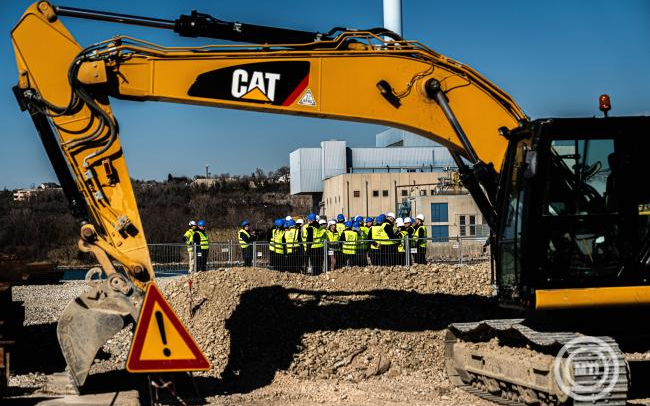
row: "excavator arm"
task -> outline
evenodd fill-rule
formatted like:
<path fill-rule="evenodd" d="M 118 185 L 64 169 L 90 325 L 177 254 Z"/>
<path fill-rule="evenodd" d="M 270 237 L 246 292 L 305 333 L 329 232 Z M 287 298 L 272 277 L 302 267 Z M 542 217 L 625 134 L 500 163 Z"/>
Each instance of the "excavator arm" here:
<path fill-rule="evenodd" d="M 494 221 L 493 206 L 497 175 L 508 141 L 499 135 L 499 128 L 514 128 L 527 117 L 508 95 L 470 68 L 413 41 L 406 41 L 385 30 L 335 30 L 322 34 L 224 22 L 196 12 L 172 21 L 57 7 L 43 1 L 31 5 L 11 32 L 18 68 L 18 85 L 13 89 L 22 108 L 29 111 L 81 228 L 79 247 L 96 257 L 106 278 L 103 282 L 93 282 L 93 288 L 67 307 L 58 325 L 59 341 L 76 385 L 82 386 L 98 348 L 129 320 L 136 320 L 144 288 L 155 279 L 145 237 L 120 142 L 118 122 L 112 112 L 108 98 L 163 101 L 382 124 L 414 132 L 447 146 L 464 174 L 463 179 L 488 221 Z M 83 49 L 60 21 L 62 15 L 120 22 L 173 30 L 185 36 L 200 36 L 248 42 L 253 45 L 217 45 L 186 48 L 170 48 L 120 35 Z M 116 271 L 116 262 L 124 273 Z"/>

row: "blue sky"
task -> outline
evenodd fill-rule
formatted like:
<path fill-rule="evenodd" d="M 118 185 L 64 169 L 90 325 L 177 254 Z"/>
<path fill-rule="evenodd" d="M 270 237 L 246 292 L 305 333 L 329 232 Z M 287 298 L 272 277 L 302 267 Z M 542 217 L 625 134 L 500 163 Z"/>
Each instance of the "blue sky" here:
<path fill-rule="evenodd" d="M 557 116 L 591 116 L 597 114 L 597 96 L 602 93 L 611 94 L 613 107 L 612 115 L 650 115 L 650 1 L 640 0 L 610 1 L 599 0 L 549 1 L 484 1 L 456 0 L 452 2 L 403 0 L 403 25 L 405 38 L 419 41 L 439 52 L 470 65 L 514 97 L 527 114 L 533 118 Z M 269 170 L 288 164 L 288 154 L 296 148 L 316 146 L 323 139 L 346 139 L 352 147 L 374 145 L 374 134 L 383 130 L 382 126 L 153 102 L 139 103 L 114 100 L 113 107 L 121 128 L 121 138 L 132 178 L 163 179 L 169 174 L 191 176 L 204 173 L 204 164 L 209 164 L 211 173 L 246 174 L 258 167 Z M 61 5 L 169 19 L 196 9 L 224 20 L 323 32 L 335 26 L 366 28 L 383 25 L 382 0 L 342 1 L 210 1 L 120 0 L 104 1 L 62 0 Z M 18 79 L 8 32 L 31 1 L 2 1 L 0 5 L 0 28 L 5 34 L 0 37 L 0 115 L 3 145 L 0 149 L 0 188 L 11 189 L 56 180 L 27 113 L 20 112 L 10 91 Z M 119 34 L 129 35 L 170 46 L 214 43 L 214 40 L 179 38 L 169 31 L 66 18 L 64 23 L 83 46 Z"/>

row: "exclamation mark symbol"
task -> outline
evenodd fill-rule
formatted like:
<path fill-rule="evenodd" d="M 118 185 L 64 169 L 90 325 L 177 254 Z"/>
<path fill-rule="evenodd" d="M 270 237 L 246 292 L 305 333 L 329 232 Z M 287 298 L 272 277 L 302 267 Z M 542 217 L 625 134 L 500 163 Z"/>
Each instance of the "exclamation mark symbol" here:
<path fill-rule="evenodd" d="M 167 345 L 167 341 L 166 336 L 164 325 L 163 315 L 161 311 L 157 311 L 156 310 L 155 315 L 162 341 L 165 346 Z M 167 357 L 171 356 L 171 352 L 169 348 L 165 347 L 163 350 L 163 354 Z"/>

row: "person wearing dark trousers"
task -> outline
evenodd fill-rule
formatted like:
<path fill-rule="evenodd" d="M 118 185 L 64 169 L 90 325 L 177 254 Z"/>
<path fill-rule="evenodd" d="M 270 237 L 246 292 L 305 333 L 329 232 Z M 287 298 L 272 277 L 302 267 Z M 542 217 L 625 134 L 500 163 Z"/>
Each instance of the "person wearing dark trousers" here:
<path fill-rule="evenodd" d="M 197 263 L 196 266 L 198 271 L 206 271 L 207 267 L 209 252 L 209 240 L 207 235 L 206 226 L 206 222 L 203 220 L 199 220 L 197 223 L 197 228 L 195 231 L 193 238 L 193 244 L 198 247 L 196 255 L 196 259 Z"/>
<path fill-rule="evenodd" d="M 398 261 L 398 246 L 400 241 L 400 237 L 396 232 L 394 227 L 395 217 L 395 213 L 389 212 L 380 228 L 382 239 L 384 240 L 382 245 L 380 248 L 380 252 L 382 256 L 382 261 L 385 261 L 384 265 L 391 266 L 397 265 Z"/>
<path fill-rule="evenodd" d="M 298 249 L 298 253 L 297 272 L 302 273 L 306 273 L 309 267 L 309 261 L 308 248 L 305 242 L 306 240 L 306 231 L 307 227 L 304 223 L 304 219 L 299 218 L 295 219 L 296 225 L 300 238 L 303 243 L 299 245 Z"/>
<path fill-rule="evenodd" d="M 374 223 L 370 226 L 368 234 L 368 240 L 370 240 L 369 247 L 369 257 L 372 265 L 376 266 L 380 265 L 380 261 L 379 257 L 380 247 L 379 243 L 376 237 L 378 229 L 381 225 L 382 218 L 383 214 L 374 218 Z"/>
<path fill-rule="evenodd" d="M 417 252 L 415 255 L 415 263 L 420 264 L 426 264 L 427 231 L 426 227 L 424 224 L 425 216 L 422 214 L 418 214 L 416 217 L 416 223 L 413 229 L 413 244 L 417 244 Z"/>
<path fill-rule="evenodd" d="M 284 234 L 283 241 L 285 243 L 286 261 L 285 269 L 289 272 L 295 273 L 298 272 L 301 265 L 300 244 L 302 240 L 299 229 L 296 226 L 296 222 L 291 218 L 287 223 L 287 229 Z"/>
<path fill-rule="evenodd" d="M 304 245 L 311 264 L 313 275 L 318 275 L 322 273 L 324 257 L 323 250 L 324 245 L 323 240 L 325 236 L 325 231 L 321 226 L 321 225 L 316 219 L 316 215 L 312 213 L 307 216 L 309 223 L 305 228 L 304 237 Z"/>
<path fill-rule="evenodd" d="M 284 247 L 282 244 L 282 236 L 284 232 L 284 227 L 283 229 L 284 221 L 281 219 L 276 219 L 274 223 L 274 227 L 270 234 L 269 243 L 270 261 L 270 265 L 271 269 L 275 270 L 279 270 L 282 257 L 284 253 Z"/>
<path fill-rule="evenodd" d="M 255 239 L 254 233 L 250 231 L 250 224 L 248 220 L 244 220 L 241 225 L 238 235 L 239 243 L 242 253 L 243 262 L 245 267 L 249 267 L 252 266 L 253 254 L 253 242 Z"/>
<path fill-rule="evenodd" d="M 353 224 L 350 220 L 344 222 L 345 228 L 343 232 L 340 236 L 340 240 L 342 243 L 342 250 L 344 261 L 344 266 L 356 266 L 356 258 L 357 246 L 358 234 L 356 231 L 352 230 Z"/>

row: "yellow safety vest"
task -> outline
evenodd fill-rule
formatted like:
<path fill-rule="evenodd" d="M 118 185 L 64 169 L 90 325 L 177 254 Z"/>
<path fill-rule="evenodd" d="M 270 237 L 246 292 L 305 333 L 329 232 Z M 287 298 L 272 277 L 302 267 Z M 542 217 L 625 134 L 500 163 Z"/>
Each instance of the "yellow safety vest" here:
<path fill-rule="evenodd" d="M 342 250 L 343 254 L 352 255 L 356 253 L 356 250 L 358 235 L 355 231 L 345 229 L 344 232 L 345 237 L 345 241 L 343 241 L 343 245 Z"/>
<path fill-rule="evenodd" d="M 339 236 L 338 232 L 333 232 L 329 230 L 325 230 L 325 234 L 328 241 L 337 241 L 339 240 Z"/>
<path fill-rule="evenodd" d="M 386 232 L 386 227 L 393 227 L 393 225 L 388 222 L 379 225 L 377 229 L 378 230 L 373 230 L 373 236 L 375 240 L 377 240 L 378 243 L 382 245 L 392 245 L 398 243 L 395 241 L 389 240 L 388 234 Z"/>
<path fill-rule="evenodd" d="M 416 228 L 414 228 L 414 234 L 417 238 L 419 247 L 426 247 L 427 243 L 427 231 L 426 227 L 427 226 L 421 225 Z"/>
<path fill-rule="evenodd" d="M 285 229 L 277 229 L 276 228 L 275 233 L 273 238 L 275 243 L 275 253 L 280 254 L 284 254 L 285 250 L 285 247 L 282 241 L 282 239 L 285 233 Z"/>
<path fill-rule="evenodd" d="M 345 231 L 345 227 L 344 223 L 338 223 L 337 221 L 336 225 L 336 229 L 339 234 L 343 233 L 344 229 Z"/>
<path fill-rule="evenodd" d="M 185 239 L 185 243 L 187 247 L 187 250 L 190 254 L 193 250 L 193 236 L 195 231 L 190 228 L 186 231 L 184 235 Z"/>
<path fill-rule="evenodd" d="M 248 237 L 250 238 L 250 234 L 245 230 L 240 228 L 238 236 L 239 238 L 239 242 L 241 249 L 244 249 L 251 245 L 242 239 L 242 233 L 243 233 Z"/>
<path fill-rule="evenodd" d="M 372 238 L 373 240 L 377 240 L 377 235 L 378 229 L 381 227 L 378 225 L 374 225 L 370 227 L 368 235 L 370 238 L 370 233 L 372 233 Z M 370 248 L 373 249 L 378 250 L 379 248 L 378 243 L 374 244 L 371 243 Z"/>
<path fill-rule="evenodd" d="M 304 228 L 303 237 L 303 242 L 305 242 L 305 246 L 309 245 L 306 242 L 308 232 L 307 228 L 313 228 L 312 235 L 312 239 L 311 248 L 323 248 L 324 244 L 323 245 L 323 240 L 325 236 L 325 231 L 327 230 L 320 228 L 322 227 L 317 228 L 311 225 Z"/>
<path fill-rule="evenodd" d="M 299 230 L 295 228 L 291 228 L 286 230 L 284 234 L 285 239 L 286 243 L 286 253 L 289 254 L 293 253 L 295 249 L 299 246 L 298 240 Z"/>
<path fill-rule="evenodd" d="M 276 253 L 277 251 L 276 236 L 279 230 L 278 228 L 273 228 L 271 231 L 271 236 L 269 240 L 269 251 L 272 252 Z"/>
<path fill-rule="evenodd" d="M 208 250 L 209 248 L 209 242 L 207 234 L 202 231 L 199 230 L 195 231 L 198 232 L 200 236 L 200 249 L 203 250 Z"/>
<path fill-rule="evenodd" d="M 369 232 L 370 228 L 364 225 L 365 226 L 360 226 L 361 235 L 361 239 L 364 240 L 368 240 L 369 236 Z M 363 241 L 365 242 L 360 243 L 360 247 L 363 249 L 368 249 L 369 243 L 368 241 Z"/>
<path fill-rule="evenodd" d="M 406 231 L 400 231 L 399 233 L 401 236 L 401 240 L 400 244 L 398 248 L 398 252 L 402 252 L 403 253 L 405 252 L 406 240 L 408 237 L 408 232 Z"/>

